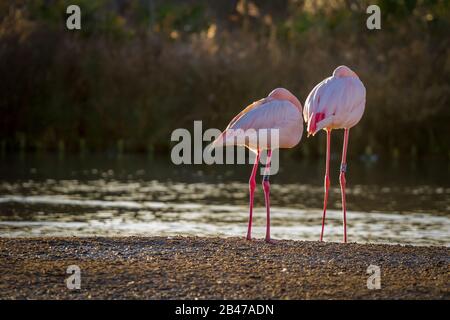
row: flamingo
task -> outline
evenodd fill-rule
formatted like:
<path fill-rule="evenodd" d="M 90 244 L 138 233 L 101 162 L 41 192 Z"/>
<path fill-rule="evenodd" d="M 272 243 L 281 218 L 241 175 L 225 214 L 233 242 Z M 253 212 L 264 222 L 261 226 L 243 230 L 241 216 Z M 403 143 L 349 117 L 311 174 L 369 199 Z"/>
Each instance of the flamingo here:
<path fill-rule="evenodd" d="M 314 87 L 306 99 L 303 114 L 304 119 L 307 124 L 307 129 L 308 137 L 316 134 L 319 130 L 324 129 L 327 135 L 326 154 L 326 166 L 324 184 L 325 189 L 321 233 L 320 242 L 323 238 L 329 187 L 330 185 L 329 172 L 330 149 L 331 129 L 344 129 L 344 138 L 339 180 L 341 189 L 343 221 L 343 242 L 347 243 L 346 204 L 345 190 L 346 184 L 345 174 L 347 170 L 347 164 L 346 160 L 349 134 L 349 130 L 359 122 L 364 112 L 366 97 L 366 89 L 356 73 L 346 66 L 339 66 L 334 71 L 332 76 L 325 79 Z"/>
<path fill-rule="evenodd" d="M 218 145 L 236 145 L 240 135 L 244 134 L 247 130 L 252 129 L 256 131 L 259 138 L 259 130 L 267 130 L 278 129 L 279 141 L 275 147 L 270 140 L 265 147 L 255 139 L 241 139 L 241 141 L 245 141 L 243 145 L 256 154 L 255 160 L 249 181 L 249 214 L 248 227 L 246 239 L 251 240 L 251 234 L 253 210 L 254 194 L 256 183 L 255 179 L 260 159 L 261 151 L 267 150 L 267 158 L 262 183 L 265 199 L 265 203 L 267 215 L 266 222 L 266 231 L 265 242 L 273 243 L 270 236 L 270 188 L 269 177 L 271 160 L 273 148 L 292 148 L 300 142 L 303 131 L 302 106 L 299 100 L 290 92 L 286 89 L 282 88 L 276 88 L 267 97 L 252 103 L 233 118 L 226 128 L 216 140 L 211 145 L 213 148 Z"/>

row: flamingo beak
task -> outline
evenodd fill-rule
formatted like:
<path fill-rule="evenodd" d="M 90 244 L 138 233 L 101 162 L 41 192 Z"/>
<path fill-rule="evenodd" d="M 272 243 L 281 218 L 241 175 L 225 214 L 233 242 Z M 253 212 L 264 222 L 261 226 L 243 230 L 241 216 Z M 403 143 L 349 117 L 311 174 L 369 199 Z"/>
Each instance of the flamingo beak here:
<path fill-rule="evenodd" d="M 315 129 L 316 125 L 315 121 L 315 115 L 313 112 L 310 117 L 308 122 L 307 133 L 307 135 L 308 139 L 311 135 L 314 136 L 314 132 L 316 128 Z"/>
<path fill-rule="evenodd" d="M 307 138 L 311 137 L 309 136 L 314 136 L 315 134 L 315 128 L 312 128 L 312 126 L 309 126 L 307 132 Z"/>
<path fill-rule="evenodd" d="M 308 133 L 307 137 L 312 136 L 310 135 L 314 136 L 319 130 L 317 128 L 317 124 L 325 118 L 325 114 L 321 112 L 322 113 L 316 113 L 311 114 L 311 116 L 308 122 Z"/>

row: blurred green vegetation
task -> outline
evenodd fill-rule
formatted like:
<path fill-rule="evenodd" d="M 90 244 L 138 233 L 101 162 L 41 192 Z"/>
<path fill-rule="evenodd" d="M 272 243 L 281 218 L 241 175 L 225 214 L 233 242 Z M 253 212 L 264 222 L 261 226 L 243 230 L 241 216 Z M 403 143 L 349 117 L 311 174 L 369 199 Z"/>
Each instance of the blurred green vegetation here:
<path fill-rule="evenodd" d="M 223 128 L 234 115 L 249 103 L 266 95 L 275 87 L 282 86 L 289 89 L 303 101 L 314 85 L 330 74 L 337 65 L 346 64 L 357 72 L 367 88 L 366 112 L 360 124 L 351 131 L 350 155 L 376 154 L 395 157 L 450 156 L 449 130 L 450 116 L 449 100 L 450 94 L 450 0 L 375 0 L 367 1 L 347 0 L 319 1 L 307 0 L 255 1 L 244 0 L 186 1 L 140 0 L 44 0 L 26 1 L 0 0 L 0 152 L 25 151 L 93 152 L 102 151 L 166 153 L 171 148 L 170 135 L 175 128 L 183 127 L 192 130 L 194 120 L 203 120 L 204 128 L 211 127 Z M 303 139 L 301 147 L 291 151 L 293 155 L 313 157 L 324 153 L 324 134 L 318 139 Z M 71 4 L 79 4 L 82 14 L 82 31 L 66 30 L 66 7 Z M 366 7 L 377 3 L 382 9 L 382 30 L 369 31 L 366 27 Z M 338 152 L 342 138 L 332 140 Z"/>

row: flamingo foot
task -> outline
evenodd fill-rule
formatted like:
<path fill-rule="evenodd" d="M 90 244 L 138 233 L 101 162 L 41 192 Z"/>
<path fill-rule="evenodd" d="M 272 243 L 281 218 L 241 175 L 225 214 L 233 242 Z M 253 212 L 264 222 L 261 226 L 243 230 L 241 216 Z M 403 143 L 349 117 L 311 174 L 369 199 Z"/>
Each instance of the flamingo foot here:
<path fill-rule="evenodd" d="M 277 244 L 278 242 L 279 241 L 274 239 L 268 238 L 266 236 L 265 241 L 266 243 L 271 244 Z"/>

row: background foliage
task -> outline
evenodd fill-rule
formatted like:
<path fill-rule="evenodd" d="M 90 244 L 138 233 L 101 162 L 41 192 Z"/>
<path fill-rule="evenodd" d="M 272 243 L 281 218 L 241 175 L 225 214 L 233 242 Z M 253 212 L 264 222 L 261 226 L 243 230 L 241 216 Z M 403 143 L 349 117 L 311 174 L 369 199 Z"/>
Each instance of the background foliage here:
<path fill-rule="evenodd" d="M 351 155 L 377 154 L 388 157 L 433 156 L 450 157 L 449 131 L 450 51 L 448 31 L 450 27 L 450 0 L 376 0 L 367 1 L 345 0 L 323 1 L 303 0 L 236 0 L 195 1 L 129 0 L 47 0 L 25 1 L 0 0 L 0 152 L 54 150 L 80 152 L 104 151 L 165 153 L 169 151 L 171 130 L 181 127 L 192 129 L 194 120 L 204 120 L 204 127 L 223 128 L 233 116 L 247 104 L 268 94 L 274 87 L 283 86 L 289 89 L 303 101 L 315 84 L 331 74 L 336 65 L 346 64 L 357 72 L 367 88 L 366 112 L 360 124 L 351 131 Z M 323 152 L 323 135 L 318 139 L 304 139 L 300 148 L 291 151 L 292 155 L 313 157 Z M 366 7 L 375 2 L 382 9 L 382 30 L 370 31 L 366 28 Z M 82 12 L 82 31 L 66 30 L 66 6 L 78 3 Z M 334 139 L 336 150 L 342 139 Z"/>

